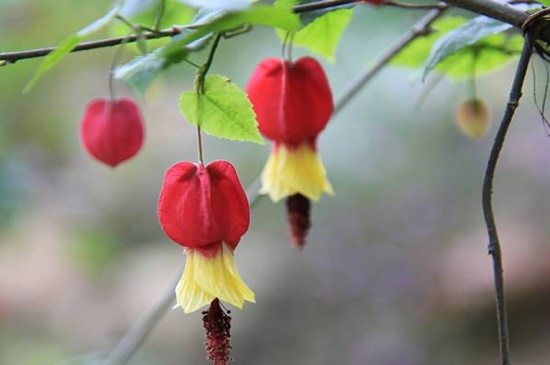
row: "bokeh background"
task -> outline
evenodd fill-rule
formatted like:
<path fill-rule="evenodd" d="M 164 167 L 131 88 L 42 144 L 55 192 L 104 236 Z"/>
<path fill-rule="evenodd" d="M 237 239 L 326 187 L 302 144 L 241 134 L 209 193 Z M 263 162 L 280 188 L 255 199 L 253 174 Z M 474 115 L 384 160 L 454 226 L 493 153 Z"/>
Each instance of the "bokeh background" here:
<path fill-rule="evenodd" d="M 388 66 L 334 118 L 320 139 L 320 151 L 337 194 L 313 205 L 313 226 L 303 253 L 289 244 L 284 206 L 262 198 L 253 209 L 251 228 L 235 253 L 241 276 L 256 291 L 257 303 L 232 311 L 235 364 L 476 365 L 497 364 L 498 354 L 491 266 L 480 202 L 483 173 L 495 130 L 506 104 L 514 63 L 478 79 L 478 93 L 490 104 L 493 124 L 488 138 L 473 141 L 456 130 L 454 116 L 459 101 L 468 97 L 468 84 L 444 79 L 430 92 L 419 80 L 417 71 Z M 112 170 L 87 157 L 79 141 L 79 122 L 86 104 L 94 98 L 108 96 L 108 75 L 115 48 L 72 54 L 43 78 L 29 96 L 20 93 L 41 61 L 28 59 L 0 69 L 0 365 L 91 364 L 110 350 L 119 338 L 169 288 L 185 260 L 181 249 L 166 238 L 156 222 L 156 202 L 165 170 L 178 160 L 196 160 L 195 132 L 177 112 L 178 93 L 193 88 L 194 70 L 184 64 L 167 71 L 155 81 L 141 102 L 147 130 L 145 147 L 136 158 Z M 550 211 L 550 141 L 532 97 L 542 98 L 547 73 L 539 59 L 530 71 L 519 108 L 499 164 L 494 193 L 496 216 L 504 248 L 513 359 L 524 365 L 550 364 L 550 311 L 550 247 L 548 242 Z M 0 5 L 0 52 L 54 45 L 107 11 L 111 2 L 1 0 Z M 423 12 L 359 6 L 338 50 L 335 64 L 324 63 L 337 100 L 347 86 L 421 16 Z M 201 315 L 170 310 L 128 364 L 205 364 Z M 258 28 L 245 35 L 222 41 L 211 72 L 225 74 L 243 88 L 254 66 L 265 57 L 281 55 L 278 40 L 271 30 Z M 269 147 L 205 138 L 205 159 L 225 158 L 234 163 L 245 186 L 255 180 L 267 158 Z M 135 46 L 127 46 L 124 62 L 137 54 Z M 117 84 L 118 95 L 133 95 L 123 84 Z M 309 53 L 296 47 L 295 56 Z M 192 58 L 202 63 L 204 53 Z"/>

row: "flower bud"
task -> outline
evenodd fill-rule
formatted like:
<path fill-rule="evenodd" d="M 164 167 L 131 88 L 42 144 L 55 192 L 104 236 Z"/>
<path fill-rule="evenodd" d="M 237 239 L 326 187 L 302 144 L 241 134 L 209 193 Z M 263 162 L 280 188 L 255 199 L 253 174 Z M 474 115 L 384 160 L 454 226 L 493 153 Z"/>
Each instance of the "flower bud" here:
<path fill-rule="evenodd" d="M 131 158 L 139 151 L 143 143 L 144 133 L 143 121 L 137 104 L 132 99 L 126 98 L 118 99 L 96 99 L 89 103 L 86 109 L 81 125 L 81 138 L 86 149 L 94 158 L 112 167 L 116 166 L 122 162 Z"/>
<path fill-rule="evenodd" d="M 487 134 L 490 124 L 490 113 L 487 104 L 481 99 L 468 99 L 470 100 L 465 100 L 460 103 L 456 111 L 456 120 L 459 130 L 465 135 L 472 138 L 482 138 Z"/>

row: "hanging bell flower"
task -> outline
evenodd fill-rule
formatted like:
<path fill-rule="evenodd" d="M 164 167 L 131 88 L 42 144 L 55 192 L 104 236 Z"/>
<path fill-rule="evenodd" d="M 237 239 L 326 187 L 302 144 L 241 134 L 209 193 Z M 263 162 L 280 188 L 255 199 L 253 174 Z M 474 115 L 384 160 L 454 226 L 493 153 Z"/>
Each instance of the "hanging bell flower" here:
<path fill-rule="evenodd" d="M 132 158 L 140 149 L 143 143 L 144 133 L 143 123 L 140 111 L 138 106 L 134 100 L 127 98 L 121 98 L 117 99 L 96 99 L 89 103 L 84 114 L 81 125 L 81 136 L 85 149 L 96 159 L 112 167 L 116 166 L 122 162 Z"/>
<path fill-rule="evenodd" d="M 320 64 L 312 57 L 304 57 L 293 63 L 287 60 L 271 58 L 262 61 L 255 69 L 247 85 L 247 92 L 253 106 L 262 135 L 273 142 L 271 154 L 262 173 L 262 193 L 268 194 L 274 202 L 287 198 L 288 218 L 291 225 L 291 235 L 295 243 L 299 246 L 303 245 L 310 225 L 309 218 L 309 200 L 318 201 L 323 193 L 333 194 L 332 186 L 326 177 L 326 172 L 317 150 L 317 137 L 325 129 L 334 109 L 331 90 L 326 76 Z"/>
<path fill-rule="evenodd" d="M 254 294 L 240 277 L 234 263 L 234 251 L 242 237 L 249 228 L 250 210 L 247 198 L 233 166 L 228 161 L 214 161 L 206 167 L 200 163 L 180 162 L 172 166 L 166 173 L 158 204 L 158 216 L 161 227 L 169 238 L 186 249 L 187 257 L 186 265 L 181 279 L 176 289 L 177 301 L 186 313 L 195 311 L 218 298 L 241 309 L 245 301 L 254 302 Z"/>

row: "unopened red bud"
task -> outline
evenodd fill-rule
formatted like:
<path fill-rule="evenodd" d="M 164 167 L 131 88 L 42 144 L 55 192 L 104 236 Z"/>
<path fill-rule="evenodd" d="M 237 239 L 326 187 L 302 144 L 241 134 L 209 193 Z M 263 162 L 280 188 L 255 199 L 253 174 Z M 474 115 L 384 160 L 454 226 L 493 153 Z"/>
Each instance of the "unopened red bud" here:
<path fill-rule="evenodd" d="M 96 99 L 89 103 L 84 114 L 81 125 L 81 137 L 86 150 L 96 159 L 112 167 L 116 166 L 122 162 L 132 158 L 140 149 L 143 143 L 144 133 L 144 127 L 140 111 L 138 106 L 134 100 L 127 98 L 122 98 L 118 99 Z"/>

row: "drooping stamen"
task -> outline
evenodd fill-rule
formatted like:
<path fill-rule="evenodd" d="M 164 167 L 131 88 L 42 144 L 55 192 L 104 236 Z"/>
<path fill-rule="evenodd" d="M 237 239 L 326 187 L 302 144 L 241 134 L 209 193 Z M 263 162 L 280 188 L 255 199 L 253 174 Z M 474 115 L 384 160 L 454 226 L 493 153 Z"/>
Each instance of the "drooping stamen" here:
<path fill-rule="evenodd" d="M 230 359 L 230 352 L 231 348 L 230 341 L 230 337 L 231 317 L 227 314 L 231 311 L 224 311 L 221 306 L 219 300 L 217 298 L 212 301 L 208 310 L 202 312 L 203 316 L 203 324 L 206 334 L 206 350 L 208 355 L 207 358 L 212 361 L 214 365 L 226 365 Z"/>
<path fill-rule="evenodd" d="M 287 207 L 287 217 L 289 224 L 289 232 L 293 242 L 296 247 L 301 248 L 305 245 L 308 232 L 311 226 L 310 213 L 310 200 L 306 197 L 300 194 L 295 194 L 288 197 L 286 201 Z"/>

